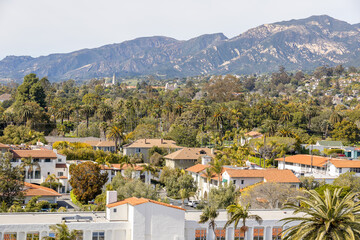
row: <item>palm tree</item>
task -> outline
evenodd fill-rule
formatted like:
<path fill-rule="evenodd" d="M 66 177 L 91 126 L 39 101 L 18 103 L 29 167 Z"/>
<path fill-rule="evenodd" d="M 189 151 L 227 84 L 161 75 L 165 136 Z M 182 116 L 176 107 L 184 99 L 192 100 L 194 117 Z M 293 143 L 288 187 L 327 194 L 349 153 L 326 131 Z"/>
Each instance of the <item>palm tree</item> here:
<path fill-rule="evenodd" d="M 290 227 L 282 233 L 283 239 L 287 240 L 298 239 L 308 240 L 317 239 L 321 240 L 360 239 L 360 202 L 354 202 L 358 195 L 358 193 L 348 193 L 342 198 L 341 196 L 342 188 L 337 188 L 333 192 L 328 189 L 324 190 L 324 196 L 313 190 L 305 191 L 306 196 L 298 196 L 297 199 L 300 203 L 289 203 L 285 205 L 286 209 L 294 210 L 294 214 L 299 214 L 299 216 L 282 219 L 285 225 L 290 223 L 297 222 L 298 224 Z"/>
<path fill-rule="evenodd" d="M 116 151 L 117 153 L 120 149 L 121 144 L 121 140 L 125 139 L 124 138 L 123 129 L 121 127 L 114 125 L 110 127 L 109 132 L 107 137 L 110 139 L 116 140 L 115 141 L 115 145 Z"/>
<path fill-rule="evenodd" d="M 216 174 L 218 178 L 218 186 L 222 185 L 221 184 L 220 180 L 222 171 L 223 169 L 222 164 L 219 160 L 213 159 L 215 160 L 211 163 L 211 167 L 210 167 L 212 172 Z"/>
<path fill-rule="evenodd" d="M 45 180 L 45 182 L 49 182 L 50 186 L 51 190 L 52 189 L 52 185 L 53 183 L 57 183 L 58 181 L 57 176 L 56 178 L 55 174 L 50 174 L 50 176 L 49 174 Z M 57 190 L 58 192 L 58 189 Z"/>
<path fill-rule="evenodd" d="M 215 220 L 219 214 L 219 213 L 215 207 L 207 206 L 206 206 L 203 211 L 201 215 L 200 214 L 200 219 L 199 223 L 204 223 L 209 222 L 209 224 L 208 228 L 213 230 L 214 235 L 215 235 L 215 231 L 216 225 Z"/>
<path fill-rule="evenodd" d="M 208 167 L 208 168 L 205 169 L 204 176 L 206 177 L 207 181 L 208 188 L 207 188 L 209 192 L 210 190 L 210 182 L 213 175 L 213 173 L 212 169 Z"/>
<path fill-rule="evenodd" d="M 289 152 L 290 148 L 289 148 L 288 144 L 284 143 L 286 144 L 281 144 L 278 148 L 279 150 L 279 154 L 277 154 L 281 157 L 283 157 L 283 169 L 285 169 L 285 165 L 286 153 Z"/>
<path fill-rule="evenodd" d="M 76 240 L 79 233 L 79 231 L 78 230 L 74 230 L 70 231 L 68 227 L 64 221 L 60 224 L 52 225 L 49 227 L 51 231 L 55 233 L 55 238 L 51 237 L 45 237 L 42 239 L 49 240 Z"/>
<path fill-rule="evenodd" d="M 156 172 L 156 168 L 150 164 L 145 164 L 141 167 L 143 167 L 143 170 L 141 171 L 142 173 L 145 172 L 147 173 L 147 177 L 145 181 L 146 183 L 150 184 L 151 182 L 150 174 L 155 174 Z"/>
<path fill-rule="evenodd" d="M 39 169 L 40 171 L 40 166 L 38 162 L 34 162 L 32 158 L 31 157 L 29 158 L 22 158 L 21 160 L 22 162 L 19 167 L 20 167 L 21 170 L 25 172 L 25 176 L 24 177 L 29 179 L 30 176 L 32 176 L 32 173 L 34 169 Z"/>
<path fill-rule="evenodd" d="M 251 215 L 249 211 L 250 205 L 251 204 L 247 204 L 245 208 L 241 205 L 239 204 L 235 204 L 237 205 L 229 205 L 226 209 L 229 215 L 229 219 L 226 223 L 224 227 L 224 229 L 226 228 L 233 223 L 234 223 L 234 229 L 236 229 L 240 221 L 242 221 L 242 226 L 240 229 L 241 234 L 246 232 L 248 228 L 246 225 L 246 220 L 249 219 L 254 219 L 260 224 L 262 223 L 262 219 L 260 216 L 256 215 Z"/>
<path fill-rule="evenodd" d="M 195 194 L 194 192 L 190 192 L 188 189 L 184 188 L 183 188 L 179 190 L 179 194 L 182 201 L 182 208 L 186 207 L 185 206 L 185 199 L 187 199 Z"/>
<path fill-rule="evenodd" d="M 102 104 L 98 109 L 98 114 L 100 118 L 101 118 L 103 122 L 107 122 L 107 121 L 112 119 L 113 117 L 113 111 L 112 107 L 108 106 L 110 105 Z"/>
<path fill-rule="evenodd" d="M 93 106 L 89 105 L 84 105 L 82 108 L 81 113 L 86 119 L 86 125 L 88 129 L 89 122 L 89 118 L 93 116 L 95 112 L 95 110 Z"/>

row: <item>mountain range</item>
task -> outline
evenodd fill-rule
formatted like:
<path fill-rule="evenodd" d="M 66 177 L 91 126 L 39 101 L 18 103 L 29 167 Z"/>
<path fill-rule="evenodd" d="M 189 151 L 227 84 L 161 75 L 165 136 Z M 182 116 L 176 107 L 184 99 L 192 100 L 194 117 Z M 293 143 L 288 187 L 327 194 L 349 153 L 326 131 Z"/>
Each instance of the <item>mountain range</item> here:
<path fill-rule="evenodd" d="M 9 79 L 20 80 L 28 73 L 35 73 L 41 77 L 48 76 L 50 81 L 55 81 L 71 79 L 81 80 L 104 77 L 110 77 L 114 74 L 119 77 L 140 76 L 151 75 L 164 78 L 194 76 L 208 74 L 246 74 L 275 72 L 281 64 L 288 70 L 313 70 L 316 66 L 326 65 L 333 66 L 341 64 L 348 66 L 360 66 L 360 24 L 350 24 L 324 15 L 303 19 L 286 21 L 262 25 L 251 29 L 235 37 L 229 39 L 223 33 L 208 34 L 184 41 L 162 36 L 145 37 L 92 49 L 87 49 L 61 54 L 52 54 L 35 58 L 28 56 L 8 56 L 0 61 L 0 79 Z"/>

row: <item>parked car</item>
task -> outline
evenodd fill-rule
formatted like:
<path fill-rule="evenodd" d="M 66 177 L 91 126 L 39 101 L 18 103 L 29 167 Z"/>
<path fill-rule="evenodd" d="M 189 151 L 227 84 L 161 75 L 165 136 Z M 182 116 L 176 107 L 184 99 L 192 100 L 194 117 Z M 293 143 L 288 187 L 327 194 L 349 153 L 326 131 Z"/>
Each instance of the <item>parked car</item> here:
<path fill-rule="evenodd" d="M 191 200 L 188 202 L 188 206 L 193 207 L 195 208 L 199 203 L 199 201 L 197 200 Z"/>

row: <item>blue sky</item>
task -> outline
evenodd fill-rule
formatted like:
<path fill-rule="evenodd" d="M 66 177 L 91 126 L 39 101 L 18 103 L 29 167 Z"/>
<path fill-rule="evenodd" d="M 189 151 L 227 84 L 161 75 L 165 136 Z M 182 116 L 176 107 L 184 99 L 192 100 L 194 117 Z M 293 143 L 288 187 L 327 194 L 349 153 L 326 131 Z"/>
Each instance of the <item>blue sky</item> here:
<path fill-rule="evenodd" d="M 8 55 L 29 55 L 35 57 L 52 53 L 62 53 L 87 48 L 92 48 L 145 36 L 161 35 L 183 40 L 198 36 L 202 34 L 222 32 L 228 37 L 233 37 L 253 27 L 266 23 L 294 19 L 304 18 L 314 15 L 326 14 L 338 19 L 353 23 L 360 23 L 360 0 L 354 0 L 245 0 L 125 0 L 0 0 L 0 60 Z"/>

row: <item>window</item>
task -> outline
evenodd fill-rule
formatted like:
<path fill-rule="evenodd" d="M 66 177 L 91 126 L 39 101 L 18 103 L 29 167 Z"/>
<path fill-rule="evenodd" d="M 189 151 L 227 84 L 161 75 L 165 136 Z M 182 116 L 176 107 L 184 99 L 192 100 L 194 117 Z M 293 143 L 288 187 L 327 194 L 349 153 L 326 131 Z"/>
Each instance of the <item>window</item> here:
<path fill-rule="evenodd" d="M 103 231 L 99 232 L 93 232 L 92 236 L 92 240 L 104 240 L 105 238 L 105 232 Z"/>
<path fill-rule="evenodd" d="M 342 173 L 342 168 L 339 168 L 339 173 Z"/>
<path fill-rule="evenodd" d="M 140 148 L 136 148 L 135 152 L 138 153 L 142 152 L 141 151 L 141 149 Z"/>
<path fill-rule="evenodd" d="M 264 238 L 264 228 L 254 228 L 254 238 L 252 239 L 257 240 L 263 240 Z"/>
<path fill-rule="evenodd" d="M 47 175 L 50 175 L 50 172 L 48 172 Z"/>
<path fill-rule="evenodd" d="M 51 162 L 51 159 L 45 159 L 45 162 Z"/>
<path fill-rule="evenodd" d="M 286 162 L 286 165 L 293 165 L 293 163 L 291 162 Z"/>
<path fill-rule="evenodd" d="M 58 178 L 59 177 L 63 176 L 64 173 L 62 172 L 58 172 L 57 176 L 58 174 Z"/>
<path fill-rule="evenodd" d="M 272 240 L 281 240 L 281 236 L 282 228 L 280 227 L 273 227 L 272 232 Z"/>
<path fill-rule="evenodd" d="M 36 233 L 27 233 L 26 236 L 26 240 L 39 240 L 39 233 L 38 232 Z"/>
<path fill-rule="evenodd" d="M 34 158 L 33 160 L 34 164 L 35 162 L 39 162 L 41 161 L 37 158 Z"/>
<path fill-rule="evenodd" d="M 116 207 L 115 209 L 114 207 L 113 212 L 116 213 L 117 211 Z"/>
<path fill-rule="evenodd" d="M 243 231 L 240 230 L 242 229 L 236 229 L 234 233 L 234 240 L 245 240 L 245 232 Z"/>
<path fill-rule="evenodd" d="M 226 229 L 216 229 L 215 232 L 215 240 L 225 240 L 226 233 Z"/>
<path fill-rule="evenodd" d="M 36 172 L 35 170 L 35 175 L 34 179 L 40 179 L 41 177 L 41 172 L 37 170 Z"/>
<path fill-rule="evenodd" d="M 17 159 L 11 159 L 10 162 L 17 162 Z"/>
<path fill-rule="evenodd" d="M 236 180 L 233 180 L 233 183 L 236 184 Z"/>
<path fill-rule="evenodd" d="M 5 233 L 4 236 L 4 238 L 2 239 L 7 240 L 17 240 L 17 234 L 15 233 Z"/>
<path fill-rule="evenodd" d="M 195 240 L 206 240 L 206 229 L 196 229 L 195 232 Z"/>
<path fill-rule="evenodd" d="M 360 168 L 350 168 L 350 172 L 360 173 Z"/>
<path fill-rule="evenodd" d="M 62 162 L 62 159 L 58 159 L 58 162 Z"/>
<path fill-rule="evenodd" d="M 49 233 L 49 237 L 54 238 L 55 238 L 55 233 L 51 232 Z"/>
<path fill-rule="evenodd" d="M 244 184 L 244 180 L 241 180 L 241 184 Z"/>

